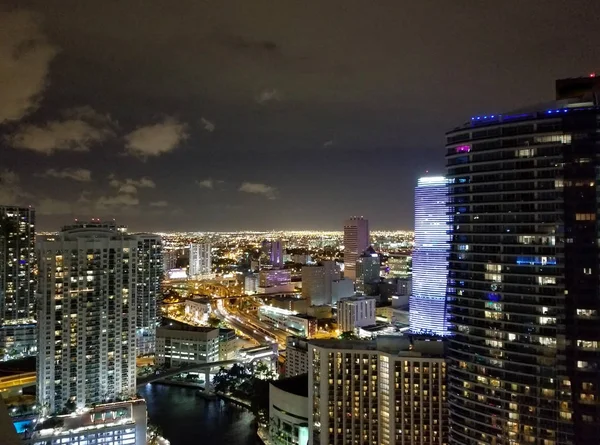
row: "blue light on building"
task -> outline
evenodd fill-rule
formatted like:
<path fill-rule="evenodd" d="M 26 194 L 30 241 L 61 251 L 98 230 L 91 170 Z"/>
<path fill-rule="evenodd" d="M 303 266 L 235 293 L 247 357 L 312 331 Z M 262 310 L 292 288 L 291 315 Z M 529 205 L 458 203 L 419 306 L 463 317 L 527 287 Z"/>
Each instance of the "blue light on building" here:
<path fill-rule="evenodd" d="M 447 252 L 449 239 L 448 230 L 448 218 L 446 205 L 447 187 L 447 180 L 443 177 L 423 177 L 418 180 L 418 185 L 415 190 L 415 246 L 413 254 L 413 292 L 409 301 L 409 308 L 410 330 L 415 333 L 445 336 L 449 335 L 446 310 L 447 263 Z"/>

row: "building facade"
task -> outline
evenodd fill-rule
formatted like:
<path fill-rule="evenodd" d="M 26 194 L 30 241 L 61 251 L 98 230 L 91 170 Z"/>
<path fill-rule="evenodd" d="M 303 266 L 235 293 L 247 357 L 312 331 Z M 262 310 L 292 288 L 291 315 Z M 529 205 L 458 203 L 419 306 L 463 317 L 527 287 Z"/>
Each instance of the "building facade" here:
<path fill-rule="evenodd" d="M 365 285 L 376 283 L 379 281 L 381 268 L 379 255 L 370 245 L 358 258 L 356 262 L 356 292 L 365 294 Z"/>
<path fill-rule="evenodd" d="M 189 247 L 189 277 L 192 279 L 209 279 L 213 277 L 212 271 L 211 248 L 211 243 L 192 243 Z"/>
<path fill-rule="evenodd" d="M 36 264 L 35 245 L 35 212 L 32 208 L 22 207 L 0 206 L 0 361 L 32 355 L 36 352 L 35 296 L 36 288 L 36 277 L 34 273 Z"/>
<path fill-rule="evenodd" d="M 413 333 L 443 336 L 448 335 L 448 329 L 446 303 L 448 235 L 448 218 L 446 206 L 447 194 L 447 180 L 443 177 L 424 177 L 418 179 L 418 185 L 415 190 L 415 243 L 412 258 L 412 293 L 409 304 L 410 308 L 410 328 Z"/>
<path fill-rule="evenodd" d="M 218 328 L 200 327 L 182 324 L 180 324 L 176 327 L 159 327 L 157 331 L 156 354 L 156 363 L 160 365 L 165 365 L 168 367 L 175 367 L 187 364 L 215 362 L 219 360 L 219 354 L 220 332 Z"/>
<path fill-rule="evenodd" d="M 302 374 L 308 373 L 309 369 L 308 362 L 308 344 L 306 339 L 298 336 L 288 336 L 286 339 L 286 352 L 285 373 L 285 377 L 293 377 Z"/>
<path fill-rule="evenodd" d="M 595 443 L 600 435 L 600 309 L 598 222 L 600 195 L 598 143 L 600 128 L 600 78 L 580 78 L 558 81 L 556 101 L 500 115 L 479 116 L 447 134 L 447 157 L 452 235 L 449 256 L 448 299 L 453 335 L 449 345 L 449 371 L 451 444 L 535 444 L 554 445 Z"/>
<path fill-rule="evenodd" d="M 367 220 L 362 217 L 352 217 L 344 222 L 344 277 L 354 280 L 356 279 L 356 262 L 360 254 L 370 246 L 370 236 L 368 220 Z"/>
<path fill-rule="evenodd" d="M 340 269 L 334 261 L 324 261 L 318 265 L 314 265 L 302 267 L 302 294 L 303 298 L 307 299 L 309 306 L 318 305 L 332 304 L 333 300 L 333 281 L 340 280 Z"/>
<path fill-rule="evenodd" d="M 266 262 L 273 267 L 278 268 L 283 267 L 284 263 L 284 243 L 280 240 L 264 240 L 262 243 L 262 251 Z"/>
<path fill-rule="evenodd" d="M 269 435 L 270 443 L 277 445 L 307 445 L 309 437 L 308 418 L 308 412 L 309 408 L 308 399 L 308 375 L 302 375 L 294 377 L 272 381 L 269 385 Z"/>
<path fill-rule="evenodd" d="M 153 354 L 155 350 L 156 328 L 159 322 L 157 308 L 158 302 L 161 298 L 161 283 L 163 275 L 163 260 L 162 239 L 159 235 L 149 234 L 135 234 L 138 241 L 138 256 L 136 302 L 137 313 L 136 328 L 136 341 L 137 355 Z"/>
<path fill-rule="evenodd" d="M 357 297 L 352 297 L 340 300 L 338 303 L 338 324 L 341 332 L 353 332 L 355 328 L 375 325 L 376 321 L 376 303 L 375 298 L 359 296 Z"/>
<path fill-rule="evenodd" d="M 338 445 L 352 443 L 375 445 L 444 445 L 448 443 L 448 429 L 446 395 L 446 364 L 443 356 L 444 344 L 439 341 L 413 341 L 404 337 L 382 337 L 371 340 L 313 340 L 309 342 L 309 443 L 316 445 Z"/>
<path fill-rule="evenodd" d="M 115 227 L 86 224 L 65 227 L 58 235 L 39 240 L 37 247 L 39 261 L 38 344 L 37 395 L 40 403 L 48 408 L 50 412 L 81 407 L 135 394 L 136 372 L 136 296 L 138 272 L 138 241 L 136 237 L 117 231 Z"/>

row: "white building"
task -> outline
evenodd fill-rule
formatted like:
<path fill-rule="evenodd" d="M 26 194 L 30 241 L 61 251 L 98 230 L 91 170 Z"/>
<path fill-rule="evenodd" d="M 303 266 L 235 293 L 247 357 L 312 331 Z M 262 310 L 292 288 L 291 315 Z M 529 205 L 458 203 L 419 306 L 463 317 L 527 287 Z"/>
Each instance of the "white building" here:
<path fill-rule="evenodd" d="M 342 299 L 350 297 L 355 295 L 354 286 L 353 281 L 347 278 L 332 281 L 332 291 L 331 304 L 335 305 Z"/>
<path fill-rule="evenodd" d="M 332 291 L 333 282 L 340 279 L 340 269 L 334 261 L 323 261 L 320 265 L 306 266 L 302 267 L 302 297 L 308 300 L 308 306 L 317 305 L 332 304 Z"/>
<path fill-rule="evenodd" d="M 31 432 L 22 434 L 22 445 L 81 445 L 100 444 L 123 445 L 147 445 L 147 416 L 146 403 L 142 398 L 123 402 L 118 402 L 98 405 L 91 409 L 76 415 L 70 415 L 56 416 L 47 421 L 48 427 L 44 428 L 43 423 L 41 429 Z"/>
<path fill-rule="evenodd" d="M 209 279 L 213 277 L 212 271 L 211 254 L 211 247 L 210 243 L 191 243 L 189 249 L 189 275 L 190 279 Z"/>
<path fill-rule="evenodd" d="M 37 379 L 39 403 L 48 406 L 51 413 L 74 405 L 79 408 L 135 393 L 136 366 L 136 297 L 138 273 L 138 238 L 116 230 L 116 226 L 89 223 L 66 227 L 57 235 L 40 240 L 37 246 L 39 265 L 38 335 L 39 341 Z"/>
<path fill-rule="evenodd" d="M 205 363 L 214 362 L 219 360 L 219 349 L 220 333 L 218 328 L 200 327 L 182 324 L 180 324 L 176 327 L 160 327 L 157 329 L 156 360 L 157 364 L 161 365 L 165 364 L 168 367 L 175 367 L 186 364 L 197 363 Z"/>
<path fill-rule="evenodd" d="M 207 298 L 195 298 L 186 300 L 184 304 L 184 312 L 186 315 L 199 322 L 207 319 L 211 311 L 211 301 Z"/>
<path fill-rule="evenodd" d="M 376 321 L 376 302 L 375 298 L 358 296 L 343 299 L 338 302 L 338 324 L 341 332 L 352 332 L 355 328 L 360 327 L 375 325 Z"/>
<path fill-rule="evenodd" d="M 345 266 L 344 271 L 344 276 L 352 280 L 356 280 L 356 262 L 360 254 L 366 250 L 370 244 L 369 226 L 368 221 L 362 217 L 352 217 L 344 222 L 344 262 Z"/>
<path fill-rule="evenodd" d="M 136 234 L 138 242 L 138 256 L 136 302 L 137 311 L 136 330 L 136 339 L 137 355 L 153 354 L 155 349 L 156 327 L 158 323 L 157 310 L 157 302 L 160 298 L 160 288 L 163 271 L 162 239 L 159 235 L 149 234 Z"/>
<path fill-rule="evenodd" d="M 270 442 L 276 445 L 307 445 L 309 436 L 308 419 L 309 415 L 308 392 L 308 375 L 302 375 L 296 377 L 283 379 L 274 381 L 269 385 L 269 434 Z"/>
<path fill-rule="evenodd" d="M 309 341 L 309 415 L 310 443 L 314 445 L 338 445 L 352 443 L 375 445 L 444 445 L 448 443 L 448 421 L 446 397 L 446 364 L 443 357 L 444 346 L 441 341 L 412 340 L 406 337 L 378 337 L 374 340 L 315 340 Z"/>
<path fill-rule="evenodd" d="M 244 277 L 244 292 L 247 294 L 253 294 L 257 292 L 259 282 L 258 275 L 258 274 L 253 273 Z"/>
<path fill-rule="evenodd" d="M 288 336 L 286 339 L 286 352 L 285 373 L 285 377 L 293 377 L 302 374 L 308 373 L 309 369 L 308 362 L 308 344 L 306 339 L 295 336 Z"/>

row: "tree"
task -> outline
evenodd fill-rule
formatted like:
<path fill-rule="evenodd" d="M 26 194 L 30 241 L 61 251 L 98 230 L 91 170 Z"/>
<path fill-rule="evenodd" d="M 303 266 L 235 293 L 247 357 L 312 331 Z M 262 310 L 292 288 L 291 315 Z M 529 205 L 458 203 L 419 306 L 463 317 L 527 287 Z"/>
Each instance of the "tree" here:
<path fill-rule="evenodd" d="M 161 428 L 153 424 L 148 424 L 147 431 L 148 441 L 148 445 L 157 445 L 158 443 L 158 439 L 161 437 L 162 433 Z"/>
<path fill-rule="evenodd" d="M 347 331 L 340 334 L 339 339 L 344 340 L 355 340 L 360 339 L 351 331 Z"/>

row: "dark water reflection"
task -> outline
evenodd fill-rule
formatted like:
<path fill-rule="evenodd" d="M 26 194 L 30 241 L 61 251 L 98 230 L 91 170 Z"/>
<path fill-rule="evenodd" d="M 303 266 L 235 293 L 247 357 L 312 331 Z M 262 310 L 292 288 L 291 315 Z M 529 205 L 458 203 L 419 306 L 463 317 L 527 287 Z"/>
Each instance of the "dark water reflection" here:
<path fill-rule="evenodd" d="M 215 445 L 219 444 L 238 445 L 253 445 L 258 443 L 252 425 L 253 415 L 245 409 L 220 401 L 207 401 L 196 395 L 197 389 L 154 384 L 148 385 L 138 392 L 146 399 L 150 422 L 160 427 L 164 437 L 170 441 L 171 445 Z"/>

